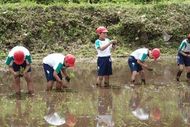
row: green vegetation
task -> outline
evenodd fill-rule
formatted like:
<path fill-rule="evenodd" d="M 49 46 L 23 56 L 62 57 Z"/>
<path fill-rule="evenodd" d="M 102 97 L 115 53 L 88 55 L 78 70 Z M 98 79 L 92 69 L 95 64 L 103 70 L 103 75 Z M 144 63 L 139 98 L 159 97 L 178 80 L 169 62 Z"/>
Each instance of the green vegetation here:
<path fill-rule="evenodd" d="M 127 3 L 129 2 L 137 4 L 143 4 L 156 3 L 168 1 L 171 2 L 175 2 L 178 0 L 0 0 L 0 3 L 19 3 L 30 2 L 34 2 L 38 4 L 45 4 L 60 3 L 68 4 L 71 3 L 75 3 L 79 4 L 84 3 L 96 4 L 103 3 Z M 180 2 L 187 1 L 185 0 L 180 0 Z M 179 0 L 178 1 L 179 3 Z"/>
<path fill-rule="evenodd" d="M 109 3 L 99 4 L 70 4 L 65 4 L 60 2 L 52 3 L 51 5 L 35 4 L 36 0 L 30 1 L 20 0 L 20 3 L 9 4 L 4 4 L 0 6 L 0 47 L 4 50 L 0 52 L 2 59 L 7 52 L 7 49 L 19 44 L 26 46 L 33 54 L 44 54 L 52 52 L 70 52 L 82 57 L 87 56 L 95 56 L 96 52 L 94 46 L 94 42 L 97 38 L 95 31 L 96 28 L 101 25 L 108 27 L 110 39 L 114 39 L 118 40 L 118 45 L 116 51 L 114 52 L 114 56 L 126 56 L 134 49 L 138 47 L 143 47 L 145 46 L 150 48 L 157 47 L 161 48 L 163 53 L 170 53 L 175 54 L 181 40 L 184 39 L 189 32 L 189 22 L 190 18 L 189 13 L 190 4 L 186 1 L 179 3 L 180 1 L 173 2 L 171 1 L 166 1 L 155 4 L 150 4 L 144 5 L 140 4 L 136 5 L 132 3 L 120 4 Z M 173 36 L 168 42 L 165 42 L 163 38 L 163 32 Z M 121 0 L 120 2 L 125 2 Z"/>

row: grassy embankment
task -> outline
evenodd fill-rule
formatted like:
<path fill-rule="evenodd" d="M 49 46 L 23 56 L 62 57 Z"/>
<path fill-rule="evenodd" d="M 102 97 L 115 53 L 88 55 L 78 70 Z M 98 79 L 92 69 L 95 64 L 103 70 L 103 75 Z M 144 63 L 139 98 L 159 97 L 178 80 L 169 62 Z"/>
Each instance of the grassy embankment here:
<path fill-rule="evenodd" d="M 168 2 L 144 5 L 141 4 L 135 5 L 131 3 L 119 4 L 60 4 L 60 3 L 49 5 L 39 5 L 29 2 L 13 4 L 5 4 L 0 6 L 0 39 L 1 53 L 0 52 L 1 58 L 5 58 L 7 51 L 7 49 L 16 45 L 21 44 L 27 47 L 31 51 L 33 55 L 41 57 L 46 54 L 54 52 L 72 53 L 80 57 L 92 57 L 96 55 L 96 52 L 94 46 L 94 42 L 97 37 L 95 31 L 96 27 L 103 25 L 108 27 L 110 39 L 117 39 L 118 41 L 117 48 L 113 54 L 113 56 L 127 56 L 130 52 L 138 47 L 142 47 L 145 46 L 150 48 L 157 47 L 161 48 L 162 53 L 175 55 L 180 42 L 190 31 L 190 4 L 187 0 L 183 2 L 173 2 L 175 3 Z M 163 38 L 163 32 L 172 35 L 171 39 L 166 43 Z"/>

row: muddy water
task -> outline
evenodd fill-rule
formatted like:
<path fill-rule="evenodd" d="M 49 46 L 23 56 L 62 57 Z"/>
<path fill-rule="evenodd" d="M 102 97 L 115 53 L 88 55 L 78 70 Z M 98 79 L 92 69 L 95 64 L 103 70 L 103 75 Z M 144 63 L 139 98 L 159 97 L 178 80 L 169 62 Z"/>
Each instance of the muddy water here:
<path fill-rule="evenodd" d="M 25 94 L 26 90 L 25 80 L 22 81 L 22 97 L 18 99 L 14 96 L 13 91 L 11 86 L 12 82 L 12 77 L 9 73 L 1 71 L 0 76 L 1 76 L 0 85 L 0 127 L 48 127 L 53 125 L 59 125 L 62 127 L 69 127 L 73 126 L 78 127 L 185 127 L 190 125 L 190 88 L 188 84 L 185 80 L 185 74 L 183 73 L 180 84 L 175 81 L 176 67 L 175 60 L 168 63 L 161 61 L 151 64 L 155 70 L 154 72 L 150 72 L 146 71 L 147 85 L 137 85 L 133 88 L 129 87 L 130 73 L 127 64 L 125 60 L 118 61 L 115 61 L 113 65 L 114 70 L 113 71 L 114 74 L 111 78 L 112 89 L 95 88 L 94 86 L 96 79 L 96 65 L 93 63 L 78 63 L 74 70 L 67 70 L 71 77 L 71 82 L 68 84 L 70 89 L 60 92 L 45 92 L 46 82 L 42 68 L 40 65 L 34 65 L 32 75 L 35 88 L 35 97 L 29 97 Z M 140 83 L 140 77 L 138 81 Z"/>

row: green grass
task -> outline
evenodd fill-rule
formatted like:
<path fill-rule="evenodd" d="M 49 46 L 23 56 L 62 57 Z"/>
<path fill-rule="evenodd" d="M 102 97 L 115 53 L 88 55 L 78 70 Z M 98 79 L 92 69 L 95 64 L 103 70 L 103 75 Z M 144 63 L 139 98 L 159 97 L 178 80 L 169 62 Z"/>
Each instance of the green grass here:
<path fill-rule="evenodd" d="M 190 4 L 190 1 L 188 0 L 162 0 L 159 2 L 154 2 L 154 1 L 150 3 L 146 4 L 140 3 L 136 4 L 136 3 L 130 1 L 122 2 L 117 2 L 115 3 L 109 2 L 94 4 L 87 3 L 83 2 L 79 4 L 75 3 L 71 3 L 67 4 L 69 3 L 59 2 L 55 2 L 48 5 L 42 4 L 38 4 L 34 1 L 25 0 L 21 0 L 21 2 L 17 3 L 12 3 L 0 4 L 0 7 L 11 8 L 29 7 L 38 6 L 44 7 L 55 6 L 62 6 L 70 8 L 71 7 L 91 7 L 89 6 L 96 7 L 100 7 L 109 8 L 113 6 L 118 6 L 122 8 L 123 7 L 134 7 L 138 8 L 145 7 L 150 7 L 156 5 L 163 4 L 167 4 L 167 5 L 175 3 L 180 4 Z"/>

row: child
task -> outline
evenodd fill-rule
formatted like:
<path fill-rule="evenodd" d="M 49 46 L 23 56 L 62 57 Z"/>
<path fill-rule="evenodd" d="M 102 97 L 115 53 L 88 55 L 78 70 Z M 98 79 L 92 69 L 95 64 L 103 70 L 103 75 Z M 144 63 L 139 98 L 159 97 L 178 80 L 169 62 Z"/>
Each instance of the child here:
<path fill-rule="evenodd" d="M 179 79 L 182 73 L 184 66 L 185 65 L 187 71 L 187 75 L 186 76 L 189 81 L 190 79 L 190 33 L 187 37 L 187 39 L 184 39 L 181 43 L 178 50 L 177 61 L 177 63 L 179 67 L 179 69 L 177 73 L 176 80 L 179 81 Z"/>
<path fill-rule="evenodd" d="M 109 87 L 109 76 L 112 75 L 112 68 L 111 53 L 111 49 L 113 46 L 113 49 L 116 42 L 115 40 L 111 40 L 111 41 L 107 38 L 107 34 L 108 30 L 105 27 L 101 26 L 96 29 L 96 33 L 97 33 L 99 37 L 100 38 L 95 41 L 95 47 L 97 51 L 98 55 L 97 54 L 98 58 L 97 63 L 98 74 L 97 81 L 96 85 L 101 87 L 102 85 L 102 81 L 104 78 L 104 87 Z"/>
<path fill-rule="evenodd" d="M 13 48 L 12 48 L 8 55 L 8 56 L 5 63 L 6 63 L 9 67 L 10 72 L 14 75 L 14 88 L 16 92 L 17 95 L 20 95 L 20 77 L 24 77 L 27 83 L 28 92 L 29 94 L 33 94 L 34 90 L 33 89 L 33 84 L 32 84 L 30 72 L 31 72 L 31 62 L 32 64 L 31 56 L 29 52 L 25 47 L 21 46 L 17 46 Z"/>
<path fill-rule="evenodd" d="M 70 54 L 69 54 L 65 56 L 63 54 L 59 53 L 52 53 L 54 54 L 50 54 L 43 59 L 43 66 L 45 73 L 48 84 L 47 82 L 47 89 L 46 89 L 47 91 L 52 90 L 53 84 L 55 80 L 56 82 L 56 88 L 57 90 L 61 90 L 63 88 L 67 88 L 67 86 L 63 84 L 62 79 L 62 72 L 65 77 L 65 78 L 68 82 L 70 81 L 70 77 L 67 74 L 65 69 L 68 67 L 73 67 L 75 63 L 75 56 L 74 56 Z"/>
<path fill-rule="evenodd" d="M 138 73 L 139 72 L 141 76 L 141 80 L 145 85 L 146 81 L 145 83 L 145 78 L 143 68 L 145 68 L 150 71 L 154 70 L 153 69 L 147 66 L 148 65 L 144 63 L 147 58 L 149 57 L 151 59 L 157 60 L 155 59 L 159 58 L 160 54 L 160 50 L 158 48 L 152 49 L 154 50 L 150 50 L 147 48 L 141 48 L 139 49 L 138 49 L 131 53 L 128 59 L 128 64 L 130 68 L 132 74 L 131 77 L 131 85 L 133 86 L 135 82 L 135 79 Z"/>

